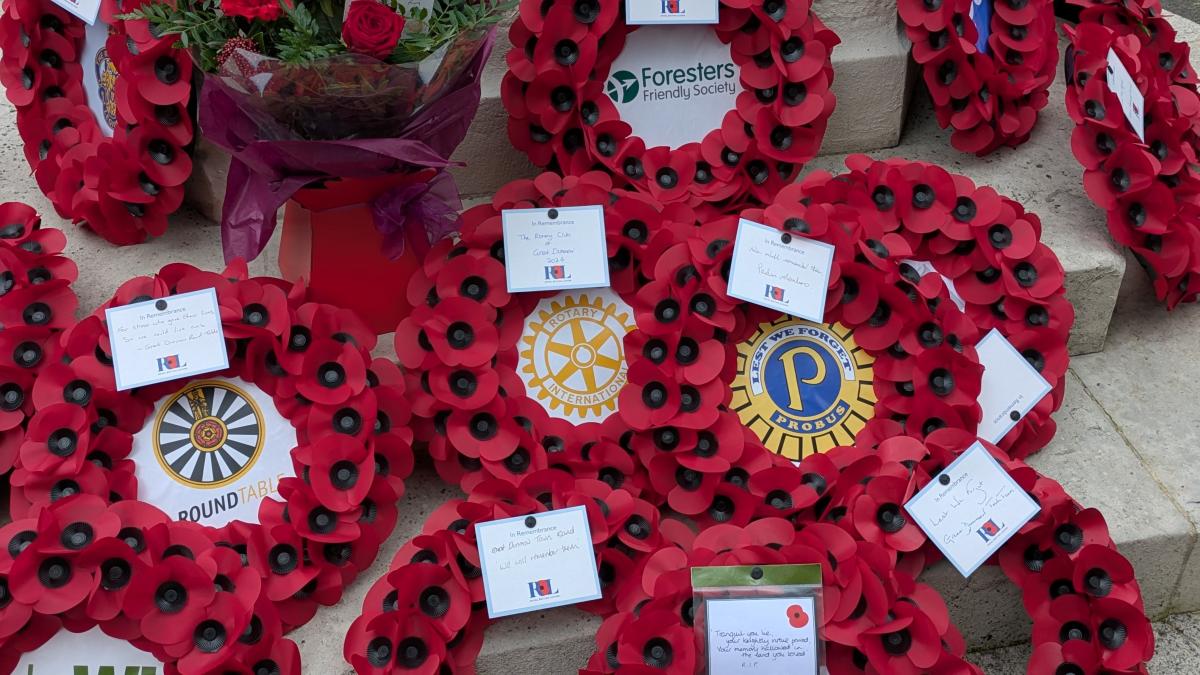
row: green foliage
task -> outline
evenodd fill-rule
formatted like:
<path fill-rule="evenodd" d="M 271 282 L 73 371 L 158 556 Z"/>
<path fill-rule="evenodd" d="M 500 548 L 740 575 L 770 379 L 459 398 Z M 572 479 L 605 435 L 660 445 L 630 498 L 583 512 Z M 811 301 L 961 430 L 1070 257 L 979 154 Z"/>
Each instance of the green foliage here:
<path fill-rule="evenodd" d="M 436 0 L 432 13 L 426 8 L 408 8 L 397 4 L 393 5 L 407 20 L 418 22 L 422 26 L 416 30 L 406 30 L 406 34 L 394 51 L 391 61 L 398 63 L 420 61 L 460 35 L 496 24 L 516 7 L 518 0 L 478 0 L 474 4 L 463 0 Z"/>
<path fill-rule="evenodd" d="M 174 6 L 165 4 L 146 4 L 121 18 L 146 19 L 159 34 L 174 34 L 179 36 L 179 46 L 193 50 L 201 56 L 201 65 L 206 71 L 215 68 L 215 56 L 228 39 L 240 35 L 239 30 L 233 21 L 219 12 L 219 0 L 181 0 Z"/>
<path fill-rule="evenodd" d="M 178 46 L 193 50 L 205 71 L 216 71 L 218 53 L 230 38 L 243 37 L 253 40 L 263 54 L 290 63 L 301 64 L 345 52 L 346 48 L 341 39 L 341 24 L 347 0 L 295 0 L 295 6 L 281 0 L 282 16 L 274 21 L 255 20 L 226 16 L 221 11 L 221 0 L 156 0 L 120 17 L 129 20 L 147 20 L 158 34 L 178 35 Z M 420 61 L 461 35 L 496 24 L 515 9 L 518 0 L 435 0 L 432 9 L 405 6 L 398 0 L 379 0 L 406 18 L 407 24 L 403 37 L 388 60 L 392 63 L 406 63 Z"/>

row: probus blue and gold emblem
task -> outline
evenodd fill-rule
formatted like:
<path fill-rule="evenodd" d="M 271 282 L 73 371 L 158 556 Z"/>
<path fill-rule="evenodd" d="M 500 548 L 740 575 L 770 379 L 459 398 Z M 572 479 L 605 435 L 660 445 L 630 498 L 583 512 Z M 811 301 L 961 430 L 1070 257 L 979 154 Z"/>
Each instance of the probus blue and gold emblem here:
<path fill-rule="evenodd" d="M 577 423 L 600 421 L 616 410 L 617 397 L 627 378 L 627 367 L 624 355 L 624 338 L 635 326 L 632 310 L 616 295 L 605 289 L 590 289 L 586 291 L 567 291 L 541 301 L 527 321 L 521 340 L 518 372 L 525 384 L 528 395 L 536 400 L 551 414 Z"/>
<path fill-rule="evenodd" d="M 871 417 L 876 400 L 873 388 L 873 357 L 855 344 L 851 330 L 839 324 L 817 324 L 785 315 L 775 322 L 762 324 L 754 337 L 738 346 L 738 369 L 732 387 L 732 405 L 745 425 L 755 432 L 769 450 L 794 460 L 841 445 L 849 445 Z"/>
<path fill-rule="evenodd" d="M 194 488 L 216 488 L 233 482 L 250 470 L 261 454 L 264 443 L 264 417 L 257 404 L 247 393 L 227 382 L 216 380 L 199 380 L 191 383 L 173 395 L 161 409 L 156 419 L 152 433 L 154 451 L 163 470 L 175 481 Z"/>

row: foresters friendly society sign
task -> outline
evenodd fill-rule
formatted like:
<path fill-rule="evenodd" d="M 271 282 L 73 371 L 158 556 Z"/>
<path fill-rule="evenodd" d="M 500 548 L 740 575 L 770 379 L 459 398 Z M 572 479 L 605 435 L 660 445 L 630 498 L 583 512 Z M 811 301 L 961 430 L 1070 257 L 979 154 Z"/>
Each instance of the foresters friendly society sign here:
<path fill-rule="evenodd" d="M 611 68 L 606 90 L 624 121 L 631 125 L 633 132 L 644 140 L 647 147 L 666 146 L 673 148 L 692 142 L 699 142 L 711 131 L 720 127 L 724 115 L 735 108 L 739 84 L 738 69 L 732 60 L 728 46 L 720 42 L 710 26 L 645 26 L 630 34 L 624 49 Z M 682 114 L 681 104 L 687 104 L 686 114 Z"/>

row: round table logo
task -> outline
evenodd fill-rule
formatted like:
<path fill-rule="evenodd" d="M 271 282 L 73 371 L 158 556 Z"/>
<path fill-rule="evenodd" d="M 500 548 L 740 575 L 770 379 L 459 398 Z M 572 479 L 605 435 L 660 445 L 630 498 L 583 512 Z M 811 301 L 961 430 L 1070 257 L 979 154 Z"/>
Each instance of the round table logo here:
<path fill-rule="evenodd" d="M 264 446 L 264 420 L 261 410 L 247 393 L 227 382 L 215 380 L 193 381 L 171 397 L 161 409 L 155 421 L 152 436 L 155 454 L 163 470 L 176 482 L 195 488 L 217 488 L 233 482 L 251 469 L 259 457 Z"/>
<path fill-rule="evenodd" d="M 632 310 L 610 291 L 592 289 L 588 291 L 567 291 L 541 301 L 527 322 L 521 342 L 519 373 L 525 383 L 528 393 L 553 415 L 577 422 L 600 421 L 616 410 L 617 396 L 626 379 L 623 338 L 634 326 Z"/>
<path fill-rule="evenodd" d="M 733 385 L 732 407 L 736 409 L 743 423 L 756 433 L 769 450 L 794 460 L 841 445 L 849 445 L 871 416 L 875 402 L 872 377 L 873 358 L 853 342 L 852 331 L 839 324 L 822 325 L 786 316 L 777 321 L 761 325 L 756 334 L 738 347 L 738 370 Z"/>

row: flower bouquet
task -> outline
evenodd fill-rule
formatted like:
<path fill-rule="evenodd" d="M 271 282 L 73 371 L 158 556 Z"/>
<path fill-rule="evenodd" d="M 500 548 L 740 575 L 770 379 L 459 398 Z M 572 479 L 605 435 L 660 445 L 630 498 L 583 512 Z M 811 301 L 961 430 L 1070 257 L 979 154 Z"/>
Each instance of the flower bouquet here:
<path fill-rule="evenodd" d="M 257 258 L 273 234 L 278 208 L 286 204 L 280 259 L 281 272 L 290 279 L 306 278 L 318 300 L 354 307 L 368 319 L 390 329 L 409 308 L 402 295 L 385 312 L 363 287 L 405 285 L 419 255 L 431 242 L 457 228 L 458 190 L 446 170 L 479 105 L 479 78 L 494 41 L 495 26 L 515 7 L 515 0 L 157 0 L 126 15 L 129 20 L 145 20 L 157 34 L 175 35 L 206 75 L 199 100 L 199 123 L 206 138 L 232 155 L 221 219 L 225 258 Z"/>

